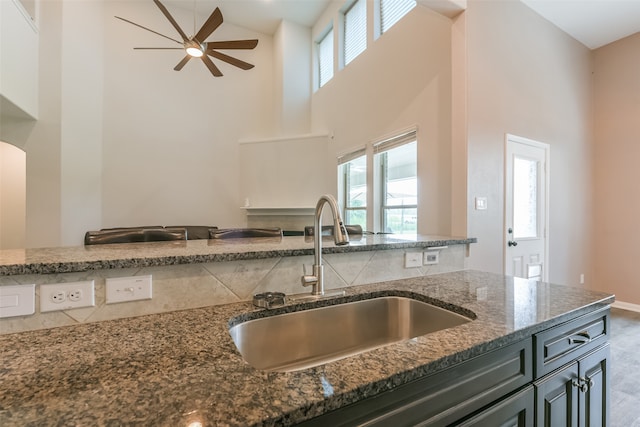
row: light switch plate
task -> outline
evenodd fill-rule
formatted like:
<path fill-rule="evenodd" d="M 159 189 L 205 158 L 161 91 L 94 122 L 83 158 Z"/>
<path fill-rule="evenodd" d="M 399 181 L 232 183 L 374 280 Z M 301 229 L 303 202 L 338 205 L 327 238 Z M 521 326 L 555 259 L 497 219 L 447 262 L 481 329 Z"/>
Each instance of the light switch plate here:
<path fill-rule="evenodd" d="M 407 268 L 421 267 L 422 265 L 422 252 L 406 252 L 405 254 L 404 267 Z"/>
<path fill-rule="evenodd" d="M 152 275 L 147 275 L 145 276 L 136 276 L 117 278 L 110 278 L 106 279 L 106 303 L 109 304 L 131 301 L 152 299 Z"/>
<path fill-rule="evenodd" d="M 487 197 L 476 197 L 475 200 L 475 209 L 478 210 L 486 210 L 487 208 Z"/>
<path fill-rule="evenodd" d="M 0 286 L 0 318 L 20 316 L 31 315 L 35 314 L 35 284 L 29 284 L 25 285 L 20 285 Z"/>

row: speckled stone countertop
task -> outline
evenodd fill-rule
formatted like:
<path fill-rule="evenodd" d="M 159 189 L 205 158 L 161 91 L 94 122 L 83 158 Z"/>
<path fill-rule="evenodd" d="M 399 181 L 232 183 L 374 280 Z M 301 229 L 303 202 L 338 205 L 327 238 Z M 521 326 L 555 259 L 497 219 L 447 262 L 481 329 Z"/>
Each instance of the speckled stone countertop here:
<path fill-rule="evenodd" d="M 307 255 L 313 254 L 313 237 L 289 236 L 280 238 L 255 238 L 212 240 L 197 240 L 162 242 L 116 244 L 68 247 L 0 250 L 0 275 L 43 274 L 76 272 L 100 269 L 135 268 L 182 264 Z M 323 253 L 338 253 L 441 246 L 473 243 L 477 242 L 477 238 L 465 238 L 438 236 L 408 235 L 363 235 L 352 236 L 350 244 L 346 246 L 336 246 L 331 237 L 323 239 Z"/>
<path fill-rule="evenodd" d="M 408 295 L 476 317 L 472 322 L 312 368 L 288 373 L 263 372 L 248 366 L 236 349 L 228 331 L 230 320 L 268 314 L 247 303 L 241 303 L 0 336 L 0 422 L 1 426 L 96 425 L 187 426 L 199 421 L 203 426 L 260 426 L 291 425 L 435 372 L 462 361 L 529 336 L 534 333 L 613 303 L 613 296 L 583 289 L 511 278 L 482 272 L 462 271 L 452 273 L 346 288 L 346 300 L 360 299 L 372 292 Z M 291 311 L 300 307 L 291 304 L 282 310 Z"/>

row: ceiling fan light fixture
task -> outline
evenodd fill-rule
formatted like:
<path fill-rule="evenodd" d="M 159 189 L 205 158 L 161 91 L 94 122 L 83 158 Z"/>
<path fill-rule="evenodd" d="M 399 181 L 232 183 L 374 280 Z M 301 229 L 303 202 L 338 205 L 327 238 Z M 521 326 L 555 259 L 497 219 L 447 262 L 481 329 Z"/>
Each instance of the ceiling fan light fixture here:
<path fill-rule="evenodd" d="M 194 57 L 198 58 L 203 56 L 204 54 L 204 48 L 198 43 L 194 41 L 185 44 L 185 49 L 187 54 L 193 57 Z"/>
<path fill-rule="evenodd" d="M 184 49 L 186 55 L 173 69 L 179 72 L 193 57 L 201 59 L 203 63 L 209 70 L 214 77 L 221 77 L 223 74 L 213 62 L 209 56 L 217 59 L 244 70 L 252 69 L 254 65 L 217 51 L 217 49 L 254 49 L 258 43 L 258 39 L 244 40 L 230 40 L 224 41 L 206 42 L 206 40 L 223 22 L 223 17 L 219 7 L 216 7 L 209 17 L 195 35 L 190 37 L 184 32 L 160 0 L 152 0 L 161 11 L 181 37 L 182 41 L 167 36 L 148 28 L 123 18 L 116 16 L 116 18 L 136 26 L 170 40 L 182 46 L 181 48 L 176 47 L 146 48 L 134 48 L 137 49 Z"/>

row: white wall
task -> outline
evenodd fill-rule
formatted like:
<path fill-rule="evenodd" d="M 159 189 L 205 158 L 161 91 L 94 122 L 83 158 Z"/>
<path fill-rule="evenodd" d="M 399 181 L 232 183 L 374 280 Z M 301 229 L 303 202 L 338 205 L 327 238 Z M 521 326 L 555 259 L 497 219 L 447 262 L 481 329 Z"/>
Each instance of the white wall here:
<path fill-rule="evenodd" d="M 312 131 L 319 133 L 326 132 L 333 135 L 328 152 L 328 163 L 337 166 L 338 155 L 363 146 L 383 136 L 418 125 L 418 174 L 421 178 L 419 184 L 418 227 L 420 233 L 451 234 L 451 33 L 451 20 L 419 5 L 397 24 L 375 41 L 370 37 L 367 49 L 343 69 L 335 71 L 333 79 L 312 95 Z M 337 37 L 338 19 L 337 11 L 331 11 L 314 27 L 314 36 L 325 29 L 329 19 L 334 19 L 334 37 Z M 332 188 L 337 188 L 337 173 L 330 175 Z"/>
<path fill-rule="evenodd" d="M 62 74 L 61 60 L 62 56 L 62 20 L 63 12 L 62 3 L 55 1 L 40 2 L 40 14 L 39 29 L 41 40 L 46 40 L 46 49 L 39 49 L 39 63 L 47 65 L 39 74 L 39 120 L 26 129 L 20 122 L 14 124 L 25 141 L 24 148 L 27 154 L 27 177 L 26 247 L 42 247 L 59 246 L 61 242 L 61 108 L 62 92 L 61 88 Z"/>
<path fill-rule="evenodd" d="M 589 50 L 521 3 L 514 1 L 469 1 L 467 13 L 468 73 L 468 234 L 478 238 L 478 244 L 472 246 L 468 267 L 493 272 L 503 272 L 504 254 L 503 231 L 504 215 L 504 134 L 509 133 L 551 144 L 550 207 L 549 241 L 550 245 L 550 281 L 578 286 L 580 274 L 584 272 L 587 283 L 593 280 L 589 249 L 592 244 L 592 206 L 591 191 L 592 175 L 591 54 Z M 477 196 L 488 197 L 488 210 L 473 211 L 473 199 Z"/>
<path fill-rule="evenodd" d="M 103 38 L 104 2 L 74 2 L 66 2 L 63 9 L 61 87 L 64 94 L 61 101 L 61 233 L 63 246 L 77 245 L 86 231 L 100 225 L 102 221 L 102 138 L 103 128 L 104 42 Z"/>
<path fill-rule="evenodd" d="M 311 67 L 311 29 L 288 21 L 282 21 L 274 37 L 274 62 L 278 71 L 274 72 L 274 108 L 277 134 L 286 136 L 307 134 L 310 129 L 310 101 L 312 72 Z"/>
<path fill-rule="evenodd" d="M 256 65 L 252 70 L 244 71 L 224 63 L 217 62 L 224 76 L 215 79 L 200 60 L 191 60 L 179 73 L 172 69 L 184 57 L 181 51 L 135 51 L 133 47 L 166 46 L 162 38 L 111 17 L 116 14 L 171 36 L 175 31 L 163 15 L 152 10 L 155 5 L 144 2 L 108 2 L 105 13 L 104 108 L 102 164 L 103 206 L 102 226 L 114 226 L 152 224 L 172 225 L 193 224 L 224 226 L 241 226 L 245 222 L 238 186 L 238 140 L 258 136 L 273 135 L 272 106 L 272 38 L 225 23 L 219 27 L 210 39 L 219 40 L 259 38 L 257 49 L 247 51 L 235 51 L 231 55 Z M 171 10 L 176 20 L 190 24 L 194 17 L 189 11 Z"/>

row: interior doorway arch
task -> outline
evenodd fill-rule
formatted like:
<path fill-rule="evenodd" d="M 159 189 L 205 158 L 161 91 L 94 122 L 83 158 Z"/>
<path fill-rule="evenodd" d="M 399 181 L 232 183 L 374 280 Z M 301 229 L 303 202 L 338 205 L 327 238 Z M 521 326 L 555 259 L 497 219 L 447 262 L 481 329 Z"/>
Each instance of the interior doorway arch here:
<path fill-rule="evenodd" d="M 25 248 L 26 230 L 26 152 L 11 144 L 0 141 L 0 249 Z"/>

